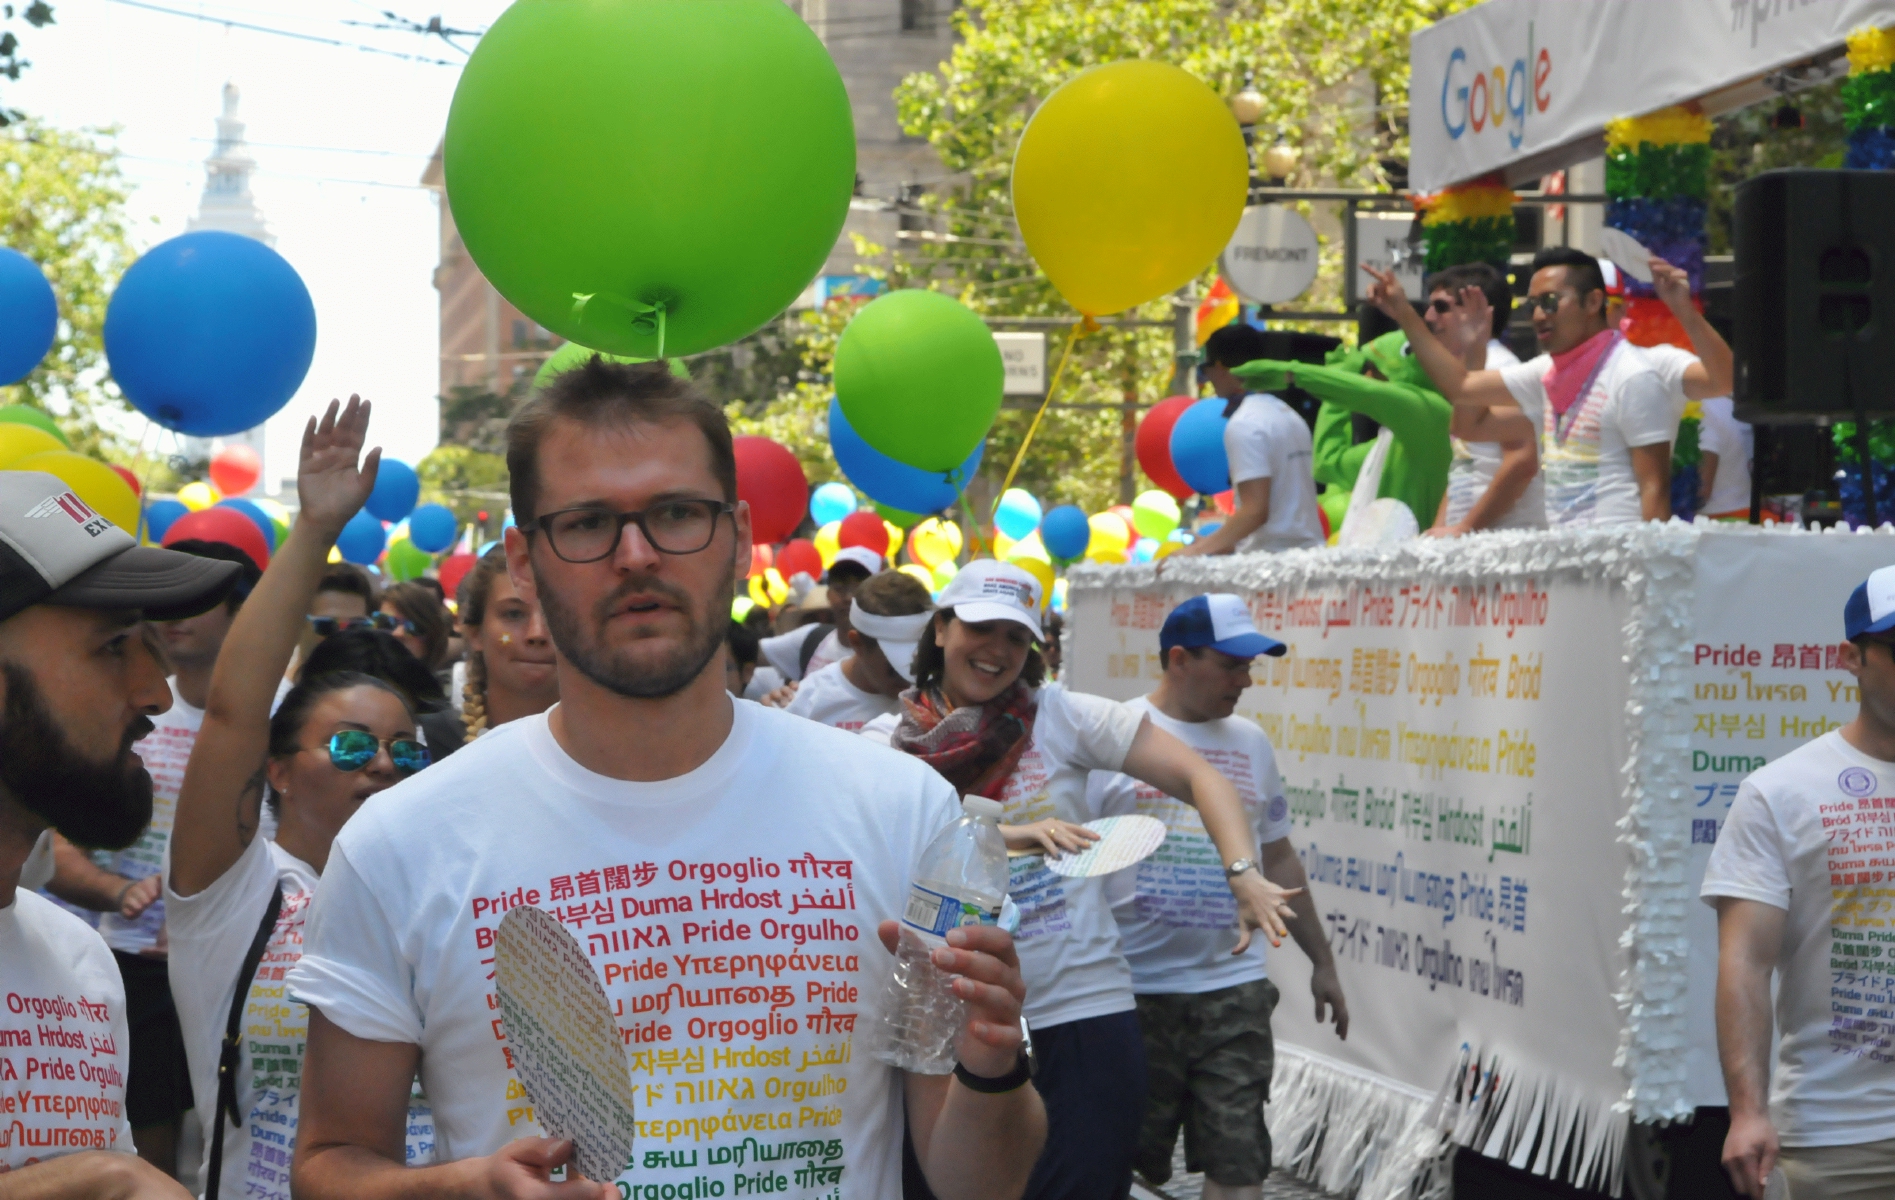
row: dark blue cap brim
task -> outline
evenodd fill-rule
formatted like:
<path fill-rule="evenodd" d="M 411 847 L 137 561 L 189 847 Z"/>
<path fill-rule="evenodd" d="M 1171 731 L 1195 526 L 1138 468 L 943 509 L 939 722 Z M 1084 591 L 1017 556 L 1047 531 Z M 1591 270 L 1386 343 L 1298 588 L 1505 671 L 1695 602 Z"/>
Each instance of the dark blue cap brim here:
<path fill-rule="evenodd" d="M 1286 653 L 1287 645 L 1259 634 L 1244 634 L 1209 644 L 1211 648 L 1235 658 L 1253 658 L 1259 656 L 1280 656 Z"/>

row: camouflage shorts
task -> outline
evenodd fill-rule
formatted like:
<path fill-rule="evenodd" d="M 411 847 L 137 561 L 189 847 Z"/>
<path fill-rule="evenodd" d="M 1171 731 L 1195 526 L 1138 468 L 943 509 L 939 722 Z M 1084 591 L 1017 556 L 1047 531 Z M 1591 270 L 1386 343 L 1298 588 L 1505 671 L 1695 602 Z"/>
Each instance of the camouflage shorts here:
<path fill-rule="evenodd" d="M 1162 1185 L 1171 1176 L 1173 1148 L 1182 1125 L 1187 1169 L 1226 1187 L 1259 1186 L 1270 1170 L 1271 1145 L 1263 1114 L 1275 1057 L 1269 1021 L 1280 994 L 1270 981 L 1260 980 L 1205 993 L 1140 995 L 1135 999 L 1147 1054 L 1148 1096 L 1135 1167 L 1146 1180 Z"/>

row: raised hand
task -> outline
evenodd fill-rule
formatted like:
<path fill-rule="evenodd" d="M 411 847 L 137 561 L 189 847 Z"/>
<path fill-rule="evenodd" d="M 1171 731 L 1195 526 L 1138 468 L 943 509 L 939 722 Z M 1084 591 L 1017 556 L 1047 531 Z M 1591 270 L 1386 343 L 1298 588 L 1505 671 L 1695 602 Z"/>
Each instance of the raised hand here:
<path fill-rule="evenodd" d="M 381 455 L 379 446 L 362 455 L 372 405 L 352 395 L 346 407 L 333 400 L 320 420 L 313 418 L 306 425 L 300 451 L 298 475 L 299 520 L 307 520 L 332 537 L 359 511 L 373 489 Z"/>
<path fill-rule="evenodd" d="M 1690 282 L 1688 273 L 1660 257 L 1653 255 L 1649 261 L 1654 290 L 1660 300 L 1675 312 L 1691 306 Z"/>
<path fill-rule="evenodd" d="M 1382 312 L 1399 322 L 1405 312 L 1412 312 L 1412 307 L 1406 296 L 1404 288 L 1393 271 L 1384 271 L 1364 262 L 1362 269 L 1374 280 L 1364 298 Z"/>

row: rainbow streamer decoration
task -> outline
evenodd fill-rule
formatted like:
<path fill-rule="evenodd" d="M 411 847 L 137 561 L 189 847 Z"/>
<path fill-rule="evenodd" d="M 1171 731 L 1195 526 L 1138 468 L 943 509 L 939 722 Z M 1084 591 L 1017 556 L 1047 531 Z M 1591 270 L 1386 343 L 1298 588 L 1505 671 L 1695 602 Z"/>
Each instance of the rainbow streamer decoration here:
<path fill-rule="evenodd" d="M 1237 319 L 1241 312 L 1241 301 L 1221 276 L 1216 277 L 1206 297 L 1200 304 L 1196 312 L 1196 342 L 1201 348 L 1213 333 Z"/>
<path fill-rule="evenodd" d="M 1848 133 L 1844 164 L 1845 168 L 1885 170 L 1895 166 L 1895 29 L 1866 28 L 1853 31 L 1846 40 L 1851 73 L 1840 89 L 1845 107 L 1844 119 Z"/>
<path fill-rule="evenodd" d="M 1473 181 L 1449 187 L 1440 192 L 1417 200 L 1426 245 L 1425 270 L 1430 274 L 1450 266 L 1473 262 L 1488 262 L 1505 271 L 1508 266 L 1515 233 L 1513 210 L 1516 198 L 1498 174 L 1489 174 Z"/>
<path fill-rule="evenodd" d="M 1707 236 L 1705 231 L 1712 121 L 1691 106 L 1674 106 L 1643 116 L 1614 119 L 1606 125 L 1606 224 L 1626 232 L 1652 252 L 1688 273 L 1694 302 L 1701 305 Z M 1628 300 L 1624 332 L 1633 343 L 1645 346 L 1669 343 L 1688 347 L 1689 343 L 1675 317 L 1657 298 L 1651 285 L 1628 277 L 1625 281 Z"/>

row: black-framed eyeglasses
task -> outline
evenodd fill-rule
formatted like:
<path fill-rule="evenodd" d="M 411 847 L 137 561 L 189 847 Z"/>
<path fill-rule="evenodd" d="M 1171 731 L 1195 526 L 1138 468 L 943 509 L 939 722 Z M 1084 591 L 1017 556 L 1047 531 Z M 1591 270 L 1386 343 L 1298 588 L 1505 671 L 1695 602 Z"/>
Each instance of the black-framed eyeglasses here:
<path fill-rule="evenodd" d="M 569 563 L 587 563 L 606 559 L 616 550 L 626 525 L 637 525 L 654 550 L 674 556 L 703 551 L 714 538 L 719 517 L 735 513 L 733 504 L 705 499 L 666 500 L 639 512 L 617 512 L 602 507 L 582 506 L 543 514 L 530 527 L 522 526 L 524 533 L 542 532 L 555 555 Z"/>
<path fill-rule="evenodd" d="M 369 765 L 385 744 L 395 769 L 404 774 L 416 773 L 431 764 L 431 753 L 423 744 L 410 739 L 381 739 L 366 730 L 341 730 L 334 734 L 326 744 L 331 764 L 337 769 L 346 772 L 358 771 Z"/>
<path fill-rule="evenodd" d="M 1536 309 L 1549 316 L 1555 313 L 1560 306 L 1566 293 L 1562 291 L 1553 291 L 1527 297 L 1525 302 L 1530 309 Z"/>
<path fill-rule="evenodd" d="M 412 635 L 417 632 L 413 621 L 378 612 L 365 617 L 343 618 L 310 615 L 306 618 L 314 632 L 320 637 L 326 638 L 340 632 L 367 629 L 377 629 L 388 632 L 400 630 Z"/>

